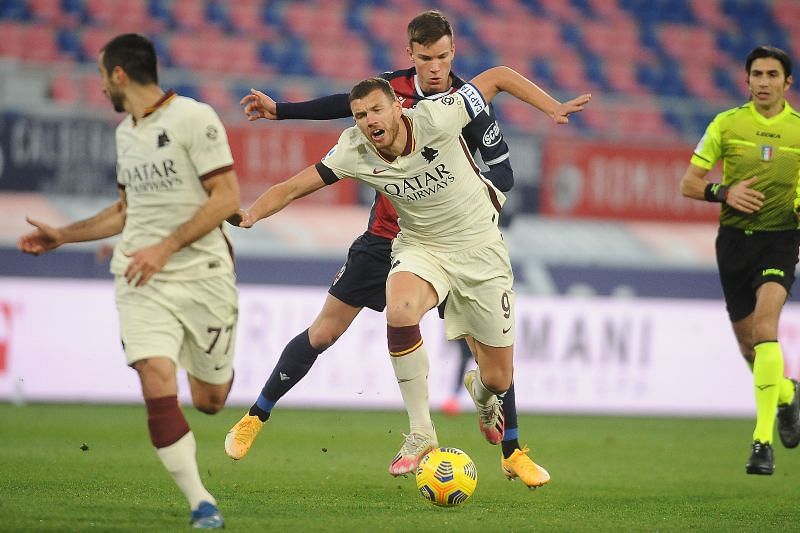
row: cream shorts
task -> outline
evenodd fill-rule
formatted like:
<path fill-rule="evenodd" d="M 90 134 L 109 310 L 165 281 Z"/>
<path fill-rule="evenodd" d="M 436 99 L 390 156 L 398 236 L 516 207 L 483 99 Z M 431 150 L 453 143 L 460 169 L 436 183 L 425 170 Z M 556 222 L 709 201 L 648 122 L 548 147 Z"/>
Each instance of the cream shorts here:
<path fill-rule="evenodd" d="M 436 252 L 417 244 L 403 242 L 400 237 L 393 242 L 392 255 L 392 268 L 388 276 L 401 271 L 410 272 L 429 282 L 437 293 L 439 305 L 447 298 L 444 314 L 446 337 L 451 340 L 469 336 L 488 346 L 505 347 L 513 345 L 515 336 L 514 315 L 513 274 L 507 249 L 503 241 L 499 239 L 487 245 L 449 253 Z"/>
<path fill-rule="evenodd" d="M 232 276 L 218 276 L 189 281 L 162 281 L 152 279 L 143 287 L 136 287 L 128 284 L 123 276 L 117 276 L 115 280 L 116 301 L 119 314 L 121 339 L 129 366 L 140 360 L 160 356 L 169 358 L 196 378 L 211 384 L 222 384 L 230 381 L 233 374 L 233 361 L 238 313 L 238 294 Z"/>

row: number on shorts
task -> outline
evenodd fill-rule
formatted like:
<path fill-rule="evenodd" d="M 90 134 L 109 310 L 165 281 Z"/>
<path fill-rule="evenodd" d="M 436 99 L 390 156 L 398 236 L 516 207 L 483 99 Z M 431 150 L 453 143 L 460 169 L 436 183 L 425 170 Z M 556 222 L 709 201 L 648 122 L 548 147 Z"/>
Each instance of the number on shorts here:
<path fill-rule="evenodd" d="M 210 354 L 213 350 L 223 332 L 227 335 L 227 340 L 223 354 L 224 353 L 228 353 L 231 345 L 233 324 L 222 327 L 208 327 L 207 331 L 213 335 L 209 348 L 204 353 Z"/>
<path fill-rule="evenodd" d="M 510 318 L 511 314 L 511 306 L 510 299 L 507 293 L 503 292 L 501 299 L 501 306 L 503 311 L 504 311 L 503 315 L 506 319 Z"/>

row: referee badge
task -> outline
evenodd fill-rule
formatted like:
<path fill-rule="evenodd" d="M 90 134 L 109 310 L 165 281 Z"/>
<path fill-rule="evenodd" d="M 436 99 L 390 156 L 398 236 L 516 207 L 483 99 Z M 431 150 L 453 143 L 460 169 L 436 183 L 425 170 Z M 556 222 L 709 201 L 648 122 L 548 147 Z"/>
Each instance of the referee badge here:
<path fill-rule="evenodd" d="M 773 157 L 773 146 L 767 145 L 762 145 L 761 148 L 761 160 L 767 162 L 767 161 L 771 161 Z"/>

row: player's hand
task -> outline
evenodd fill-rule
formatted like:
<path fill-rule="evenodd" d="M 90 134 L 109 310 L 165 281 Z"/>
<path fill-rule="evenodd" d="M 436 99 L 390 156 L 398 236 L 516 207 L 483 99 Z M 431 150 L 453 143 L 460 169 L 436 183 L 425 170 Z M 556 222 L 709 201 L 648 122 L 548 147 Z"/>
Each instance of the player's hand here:
<path fill-rule="evenodd" d="M 583 94 L 564 103 L 559 104 L 559 105 L 550 117 L 558 124 L 567 124 L 569 121 L 568 116 L 573 113 L 577 113 L 583 111 L 584 107 L 589 103 L 592 97 L 591 94 Z"/>
<path fill-rule="evenodd" d="M 251 87 L 250 93 L 240 100 L 240 104 L 243 108 L 244 113 L 249 122 L 263 118 L 271 120 L 277 120 L 277 106 L 275 101 L 270 97 L 264 93 Z"/>
<path fill-rule="evenodd" d="M 765 197 L 763 193 L 751 187 L 758 179 L 757 175 L 753 177 L 735 184 L 728 189 L 728 194 L 725 202 L 731 207 L 744 213 L 750 214 L 759 210 L 763 205 L 763 201 Z"/>
<path fill-rule="evenodd" d="M 55 249 L 65 242 L 64 241 L 62 232 L 58 229 L 41 222 L 26 217 L 26 221 L 37 229 L 20 237 L 18 241 L 18 248 L 20 251 L 34 255 L 39 255 L 43 253 Z"/>
<path fill-rule="evenodd" d="M 136 288 L 144 285 L 151 279 L 153 275 L 161 271 L 168 261 L 174 251 L 166 240 L 157 244 L 129 253 L 125 252 L 124 255 L 130 258 L 128 266 L 124 274 L 126 281 L 130 284 L 135 283 Z"/>
<path fill-rule="evenodd" d="M 251 228 L 256 222 L 247 209 L 240 208 L 236 213 L 227 219 L 227 222 L 235 226 L 243 228 Z"/>

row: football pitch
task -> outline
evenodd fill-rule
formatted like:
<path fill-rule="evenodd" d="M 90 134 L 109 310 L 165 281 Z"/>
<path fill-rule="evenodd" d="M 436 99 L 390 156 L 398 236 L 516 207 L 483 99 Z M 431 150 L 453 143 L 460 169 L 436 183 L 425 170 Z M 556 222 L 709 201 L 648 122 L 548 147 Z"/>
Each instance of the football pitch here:
<path fill-rule="evenodd" d="M 238 420 L 244 410 L 230 408 L 212 417 L 185 409 L 198 441 L 198 457 L 204 482 L 217 499 L 229 531 L 396 531 L 400 532 L 535 531 L 704 531 L 793 530 L 800 522 L 800 449 L 787 450 L 776 444 L 776 470 L 774 476 L 748 476 L 744 472 L 752 429 L 750 420 L 593 417 L 529 415 L 520 417 L 521 441 L 529 443 L 535 460 L 550 470 L 552 482 L 534 492 L 504 478 L 499 467 L 500 449 L 484 442 L 472 412 L 451 418 L 434 414 L 441 445 L 460 447 L 472 457 L 478 469 L 477 491 L 469 501 L 458 508 L 436 508 L 418 495 L 413 477 L 394 479 L 386 471 L 407 427 L 405 412 L 276 410 L 248 456 L 237 463 L 225 457 L 222 446 L 226 430 Z M 0 405 L 0 531 L 175 531 L 188 527 L 188 505 L 158 461 L 148 439 L 143 406 L 31 405 L 24 406 Z"/>

